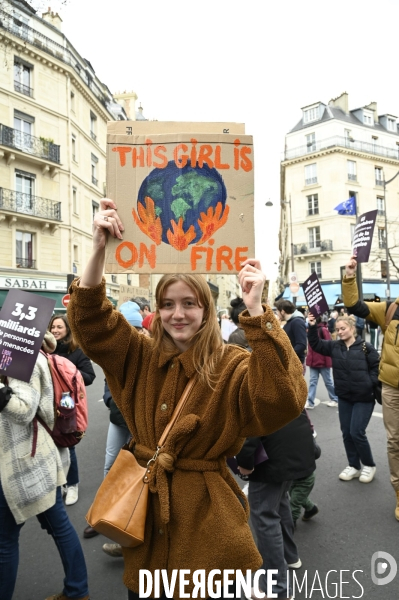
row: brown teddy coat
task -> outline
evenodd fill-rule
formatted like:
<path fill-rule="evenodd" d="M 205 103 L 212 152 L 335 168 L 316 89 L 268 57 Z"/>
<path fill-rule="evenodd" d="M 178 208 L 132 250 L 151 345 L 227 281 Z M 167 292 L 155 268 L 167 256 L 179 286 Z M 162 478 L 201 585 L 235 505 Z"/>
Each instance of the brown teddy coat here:
<path fill-rule="evenodd" d="M 196 382 L 182 414 L 167 439 L 164 450 L 176 459 L 169 473 L 158 458 L 152 475 L 150 499 L 144 544 L 132 549 L 124 549 L 125 568 L 124 583 L 131 590 L 139 593 L 139 569 L 167 569 L 169 581 L 173 569 L 205 569 L 207 574 L 213 569 L 256 570 L 263 564 L 248 525 L 248 507 L 246 499 L 226 465 L 226 456 L 237 454 L 246 437 L 270 434 L 295 418 L 301 413 L 307 397 L 307 388 L 302 373 L 302 366 L 287 337 L 269 307 L 264 307 L 264 315 L 251 318 L 246 310 L 239 318 L 253 352 L 249 353 L 237 346 L 227 345 L 218 367 L 218 381 L 214 391 L 200 382 Z M 153 348 L 153 340 L 137 333 L 107 299 L 104 282 L 93 288 L 79 288 L 76 281 L 71 287 L 71 298 L 68 308 L 69 323 L 79 345 L 86 354 L 103 368 L 110 390 L 136 442 L 135 455 L 143 467 L 151 457 L 189 378 L 195 374 L 191 349 L 168 356 Z"/>

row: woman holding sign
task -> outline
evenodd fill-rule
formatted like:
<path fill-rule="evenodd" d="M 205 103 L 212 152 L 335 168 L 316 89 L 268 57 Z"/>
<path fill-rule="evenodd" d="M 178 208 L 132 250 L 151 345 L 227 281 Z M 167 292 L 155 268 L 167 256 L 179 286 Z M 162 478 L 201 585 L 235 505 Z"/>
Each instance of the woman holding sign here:
<path fill-rule="evenodd" d="M 366 434 L 366 429 L 371 417 L 375 403 L 373 387 L 378 381 L 379 354 L 371 344 L 364 342 L 356 333 L 355 318 L 341 315 L 336 321 L 336 330 L 339 340 L 333 341 L 322 340 L 318 335 L 316 318 L 310 313 L 308 319 L 309 323 L 308 334 L 309 343 L 313 351 L 332 358 L 332 363 L 335 391 L 338 397 L 338 406 L 339 416 L 344 445 L 348 460 L 348 466 L 338 475 L 341 480 L 348 481 L 358 477 L 361 483 L 368 483 L 372 481 L 376 472 L 376 468 L 369 443 Z"/>
<path fill-rule="evenodd" d="M 247 500 L 227 468 L 226 457 L 237 453 L 246 437 L 268 434 L 280 428 L 300 414 L 306 401 L 306 385 L 302 376 L 302 366 L 270 308 L 260 303 L 265 277 L 256 258 L 245 260 L 238 276 L 247 310 L 239 318 L 253 353 L 232 345 L 224 345 L 217 322 L 215 307 L 206 278 L 195 274 L 169 274 L 162 277 L 156 289 L 156 311 L 152 326 L 152 338 L 140 335 L 112 305 L 107 298 L 104 277 L 105 248 L 108 234 L 122 240 L 123 226 L 113 201 L 104 198 L 93 225 L 93 251 L 82 277 L 71 285 L 71 300 L 68 307 L 69 322 L 74 336 L 85 353 L 103 368 L 111 393 L 132 434 L 136 459 L 144 467 L 154 455 L 158 442 L 189 380 L 195 382 L 182 413 L 160 451 L 150 476 L 150 490 L 144 543 L 134 548 L 123 548 L 125 564 L 124 581 L 129 591 L 129 600 L 138 599 L 141 589 L 140 570 L 146 569 L 152 576 L 164 569 L 170 584 L 178 570 L 188 569 L 191 574 L 200 568 L 206 576 L 214 569 L 257 570 L 262 563 L 247 522 L 248 516 Z M 173 595 L 177 599 L 183 591 L 192 593 L 196 583 L 186 574 L 187 586 L 178 575 Z M 223 585 L 223 573 L 216 582 Z"/>

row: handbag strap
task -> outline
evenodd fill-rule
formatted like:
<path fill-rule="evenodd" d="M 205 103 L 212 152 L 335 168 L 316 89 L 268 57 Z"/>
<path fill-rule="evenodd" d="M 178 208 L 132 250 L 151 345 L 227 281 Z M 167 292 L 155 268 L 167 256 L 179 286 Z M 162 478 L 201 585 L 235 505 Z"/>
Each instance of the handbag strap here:
<path fill-rule="evenodd" d="M 162 435 L 158 443 L 158 448 L 161 448 L 164 444 L 167 437 L 171 429 L 179 417 L 185 405 L 189 395 L 195 382 L 195 377 L 191 377 L 187 384 L 179 401 L 176 406 L 171 418 Z"/>

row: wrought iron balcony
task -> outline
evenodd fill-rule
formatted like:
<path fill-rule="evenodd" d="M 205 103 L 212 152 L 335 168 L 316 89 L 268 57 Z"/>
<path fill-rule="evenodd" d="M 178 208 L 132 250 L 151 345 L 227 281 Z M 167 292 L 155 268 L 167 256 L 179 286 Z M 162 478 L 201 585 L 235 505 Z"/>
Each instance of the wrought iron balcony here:
<path fill-rule="evenodd" d="M 98 185 L 98 181 L 93 175 L 92 177 L 92 183 L 97 186 Z"/>
<path fill-rule="evenodd" d="M 357 175 L 355 174 L 348 173 L 348 180 L 355 181 L 357 181 Z"/>
<path fill-rule="evenodd" d="M 91 137 L 95 142 L 97 139 L 97 137 L 95 133 L 91 130 L 90 133 Z"/>
<path fill-rule="evenodd" d="M 14 80 L 14 90 L 30 97 L 33 97 L 33 89 L 28 86 L 23 84 L 16 80 Z"/>
<path fill-rule="evenodd" d="M 17 268 L 30 268 L 35 269 L 36 267 L 36 260 L 35 260 L 28 258 L 24 258 L 16 257 L 16 264 Z"/>
<path fill-rule="evenodd" d="M 56 163 L 60 163 L 60 146 L 46 140 L 28 134 L 1 124 L 0 125 L 0 144 L 7 146 L 46 160 L 49 160 Z"/>
<path fill-rule="evenodd" d="M 373 143 L 356 140 L 342 136 L 336 136 L 316 141 L 314 145 L 314 152 L 339 147 L 348 148 L 365 153 L 399 160 L 399 147 L 395 145 L 395 146 L 391 148 L 377 145 Z M 310 154 L 308 145 L 304 145 L 302 146 L 285 150 L 284 155 L 284 160 L 289 160 Z"/>
<path fill-rule="evenodd" d="M 383 209 L 378 209 L 377 211 L 377 215 L 380 216 L 385 216 L 385 210 Z"/>
<path fill-rule="evenodd" d="M 61 221 L 61 203 L 55 201 L 0 187 L 0 209 L 9 211 L 56 221 Z"/>
<path fill-rule="evenodd" d="M 324 240 L 322 241 L 318 241 L 311 245 L 303 243 L 304 244 L 294 244 L 294 255 L 307 254 L 312 254 L 326 252 L 331 252 L 333 249 L 333 240 Z"/>
<path fill-rule="evenodd" d="M 384 183 L 383 180 L 377 179 L 375 181 L 375 185 L 378 186 L 379 186 L 383 187 Z"/>

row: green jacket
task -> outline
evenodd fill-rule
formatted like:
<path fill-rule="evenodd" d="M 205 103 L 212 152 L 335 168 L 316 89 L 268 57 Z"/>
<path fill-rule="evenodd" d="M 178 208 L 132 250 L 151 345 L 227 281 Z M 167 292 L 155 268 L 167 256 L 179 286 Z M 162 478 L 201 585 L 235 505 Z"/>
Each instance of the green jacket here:
<path fill-rule="evenodd" d="M 364 302 L 359 300 L 356 278 L 344 276 L 342 283 L 343 302 L 347 308 L 349 313 L 365 318 L 368 321 L 372 321 L 379 325 L 384 335 L 384 339 L 381 356 L 379 371 L 379 380 L 395 388 L 399 388 L 399 320 L 392 319 L 387 328 L 385 326 L 385 318 L 387 307 L 387 302 Z M 399 297 L 394 302 L 399 305 Z"/>

